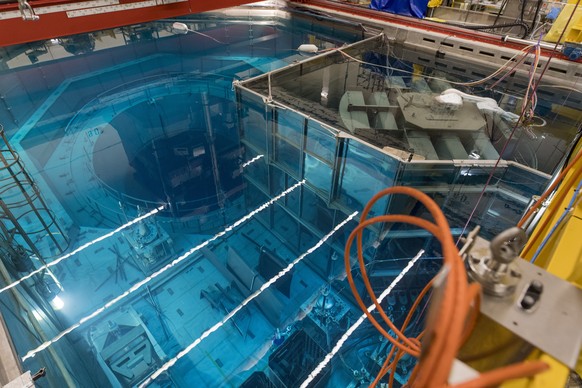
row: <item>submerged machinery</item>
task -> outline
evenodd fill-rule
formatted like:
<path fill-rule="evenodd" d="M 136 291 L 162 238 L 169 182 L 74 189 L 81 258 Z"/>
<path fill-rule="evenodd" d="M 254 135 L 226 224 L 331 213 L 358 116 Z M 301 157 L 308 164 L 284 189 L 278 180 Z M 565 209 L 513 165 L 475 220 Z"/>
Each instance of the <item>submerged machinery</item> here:
<path fill-rule="evenodd" d="M 142 265 L 145 269 L 150 270 L 157 268 L 166 263 L 175 253 L 172 239 L 164 229 L 154 221 L 149 219 L 140 222 L 124 234 L 134 253 L 140 261 Z M 138 208 L 138 214 L 140 213 Z"/>
<path fill-rule="evenodd" d="M 105 319 L 91 326 L 88 336 L 89 341 L 93 345 L 97 360 L 102 366 L 113 387 L 132 387 L 137 385 L 159 367 L 161 362 L 166 356 L 136 311 L 131 308 L 126 308 L 111 314 Z"/>
<path fill-rule="evenodd" d="M 479 104 L 471 100 L 471 96 L 454 89 L 449 89 L 440 94 L 435 94 L 430 91 L 422 93 L 410 91 L 395 85 L 405 85 L 403 79 L 392 79 L 388 84 L 387 91 L 377 91 L 370 94 L 365 99 L 362 91 L 349 91 L 344 94 L 339 105 L 339 113 L 346 128 L 355 134 L 367 138 L 376 138 L 375 142 L 382 142 L 381 138 L 385 136 L 400 140 L 408 146 L 406 150 L 418 158 L 431 160 L 470 159 L 482 159 L 493 160 L 500 157 L 485 131 L 487 122 L 483 116 L 483 111 L 490 112 L 485 106 L 481 110 Z M 507 113 L 498 107 L 493 99 L 494 107 L 503 113 Z M 476 101 L 493 100 L 481 98 Z"/>

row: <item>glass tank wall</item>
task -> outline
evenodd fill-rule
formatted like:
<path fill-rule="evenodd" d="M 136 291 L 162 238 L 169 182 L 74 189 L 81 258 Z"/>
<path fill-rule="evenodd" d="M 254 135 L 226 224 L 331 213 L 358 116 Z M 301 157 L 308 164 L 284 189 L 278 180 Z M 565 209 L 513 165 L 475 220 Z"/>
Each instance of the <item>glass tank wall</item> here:
<path fill-rule="evenodd" d="M 391 56 L 383 37 L 371 37 L 359 26 L 266 7 L 242 7 L 222 13 L 144 24 L 2 49 L 0 64 L 0 118 L 7 141 L 2 150 L 5 160 L 0 180 L 18 182 L 2 202 L 0 308 L 25 369 L 48 368 L 47 376 L 35 382 L 39 387 L 174 386 L 299 386 L 360 315 L 346 283 L 343 256 L 345 242 L 366 202 L 380 189 L 397 183 L 421 188 L 442 204 L 458 236 L 482 191 L 484 198 L 472 219 L 492 234 L 515 222 L 532 195 L 540 192 L 573 137 L 568 121 L 548 108 L 539 113 L 548 126 L 524 128 L 506 154 L 498 146 L 505 129 L 491 122 L 479 128 L 489 142 L 482 143 L 490 155 L 504 154 L 484 192 L 483 188 L 496 162 L 492 157 L 469 158 L 480 136 L 459 138 L 468 158 L 456 158 L 421 131 L 414 136 L 392 107 L 400 94 L 440 92 L 419 73 L 411 78 L 409 70 L 418 66 L 410 57 Z M 386 309 L 397 324 L 403 320 L 410 305 L 440 265 L 439 248 L 425 232 L 387 225 L 367 230 L 364 237 L 366 263 L 375 291 L 382 292 L 422 247 L 428 252 L 385 300 Z M 335 387 L 370 382 L 379 370 L 389 347 L 365 321 L 317 378 L 317 385 Z M 378 201 L 371 214 L 398 213 L 425 215 L 417 204 L 397 197 Z M 494 90 L 482 92 L 495 98 L 505 110 L 519 103 L 518 94 Z M 404 382 L 415 361 L 405 358 L 396 372 L 397 381 Z M 170 26 L 177 20 L 196 32 L 177 36 Z M 296 50 L 301 44 L 314 44 L 322 54 L 314 55 Z M 342 47 L 349 56 L 394 69 L 359 63 L 330 48 Z M 421 313 L 410 324 L 410 333 L 422 330 Z M 403 104 L 423 105 L 415 100 Z"/>
<path fill-rule="evenodd" d="M 268 157 L 283 168 L 290 164 L 303 171 L 290 171 L 334 206 L 341 208 L 362 207 L 380 188 L 394 184 L 416 187 L 433 196 L 445 211 L 453 227 L 462 229 L 480 224 L 487 235 L 492 236 L 517 223 L 532 196 L 540 193 L 567 152 L 578 131 L 577 119 L 568 111 L 577 107 L 579 96 L 569 90 L 562 92 L 551 85 L 539 89 L 537 114 L 524 124 L 515 124 L 523 100 L 519 90 L 525 83 L 518 75 L 503 81 L 499 87 L 489 88 L 493 83 L 469 87 L 457 85 L 469 79 L 422 65 L 427 54 L 408 52 L 403 60 L 404 47 L 389 44 L 384 36 L 378 36 L 316 57 L 241 83 L 237 86 L 242 106 L 248 106 L 247 99 L 264 99 L 267 119 L 266 133 L 255 134 L 254 122 L 243 119 L 243 142 L 253 147 L 259 144 L 271 145 Z M 313 148 L 300 143 L 301 136 L 320 138 L 324 132 L 327 138 L 318 148 L 326 147 L 327 155 L 335 148 L 335 162 L 314 152 Z M 449 102 L 438 102 L 437 98 L 452 95 L 466 100 L 453 107 Z M 289 133 L 288 122 L 293 115 L 301 133 Z M 402 209 L 403 203 L 389 204 L 388 211 Z M 475 68 L 483 77 L 496 70 Z M 556 109 L 561 96 L 564 105 Z M 483 101 L 496 107 L 483 106 Z M 410 61 L 414 56 L 420 64 Z"/>

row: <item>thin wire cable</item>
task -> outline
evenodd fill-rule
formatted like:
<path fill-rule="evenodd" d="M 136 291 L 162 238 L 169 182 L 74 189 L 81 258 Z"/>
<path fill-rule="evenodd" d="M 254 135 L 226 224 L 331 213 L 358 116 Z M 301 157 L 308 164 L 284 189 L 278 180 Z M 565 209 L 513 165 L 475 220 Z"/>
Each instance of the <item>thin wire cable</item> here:
<path fill-rule="evenodd" d="M 582 88 L 577 89 L 577 88 L 571 86 L 561 85 L 541 84 L 537 86 L 539 87 L 548 88 L 553 88 L 562 89 L 577 93 L 582 93 Z"/>
<path fill-rule="evenodd" d="M 529 102 L 529 111 L 526 118 L 531 119 L 535 114 L 535 109 L 537 105 L 537 97 L 536 88 L 534 88 L 535 72 L 536 74 L 541 53 L 541 49 L 538 43 L 535 48 L 534 60 L 530 69 L 529 77 L 529 81 L 524 98 L 524 102 L 521 110 L 527 110 Z M 531 102 L 530 99 L 530 93 L 531 95 Z"/>
<path fill-rule="evenodd" d="M 530 208 L 518 223 L 517 226 L 522 228 L 529 219 L 535 212 L 553 192 L 554 190 L 560 183 L 565 177 L 569 171 L 573 168 L 582 157 L 582 148 L 577 153 L 573 160 L 565 167 L 553 182 L 544 192 Z"/>
<path fill-rule="evenodd" d="M 474 216 L 495 173 L 499 165 L 506 150 L 520 125 L 526 116 L 528 102 L 524 100 L 524 104 L 521 110 L 519 117 L 514 124 L 513 128 L 504 144 L 494 165 L 488 177 L 470 214 L 456 243 L 458 245 L 462 237 L 469 226 Z M 530 76 L 530 80 L 527 91 L 528 91 L 532 84 L 532 80 L 535 75 L 535 71 L 533 71 Z M 537 83 L 533 84 L 533 88 L 532 95 L 535 96 L 535 92 L 537 89 Z M 535 105 L 535 101 L 530 104 Z M 548 63 L 551 59 L 551 56 L 548 60 Z M 543 72 L 539 78 L 541 79 Z"/>
<path fill-rule="evenodd" d="M 291 270 L 297 264 L 320 247 L 334 234 L 356 216 L 359 213 L 356 211 L 349 216 L 303 254 L 297 258 L 267 282 L 263 284 L 260 288 L 248 297 L 229 313 L 220 321 L 206 331 L 183 350 L 167 362 L 144 381 L 139 387 L 142 388 L 152 383 L 155 379 L 168 370 L 179 360 L 186 355 L 202 342 L 206 338 L 216 331 L 232 318 L 243 308 L 249 303 Z"/>
<path fill-rule="evenodd" d="M 301 384 L 300 388 L 306 388 L 314 379 L 327 365 L 331 360 L 339 351 L 344 344 L 349 338 L 367 318 L 367 314 L 362 314 L 358 319 L 342 336 L 338 341 L 334 347 L 308 376 L 305 381 Z M 394 279 L 387 289 L 380 294 L 378 301 L 381 302 L 388 296 L 398 283 L 414 265 L 420 258 L 424 254 L 424 250 L 420 250 L 414 258 L 410 260 L 410 261 L 400 274 Z M 376 305 L 373 304 L 368 307 L 367 311 L 371 313 L 376 309 Z"/>
<path fill-rule="evenodd" d="M 197 251 L 208 245 L 212 242 L 222 237 L 239 226 L 258 213 L 272 205 L 278 200 L 304 184 L 306 180 L 302 180 L 272 199 L 257 208 L 209 239 L 186 252 L 179 257 L 141 281 L 135 284 L 129 289 L 90 314 L 80 319 L 80 321 L 60 333 L 51 340 L 47 341 L 36 348 L 28 352 L 22 359 L 23 362 L 30 358 L 34 357 L 37 353 L 47 348 L 58 341 L 63 337 L 79 327 L 86 322 L 96 317 L 111 307 L 131 294 L 137 291 L 154 279 L 161 275 L 187 258 Z"/>
<path fill-rule="evenodd" d="M 554 47 L 548 59 L 545 64 L 545 65 L 537 82 L 534 87 L 536 91 L 545 73 L 549 67 L 551 61 L 554 57 L 556 52 L 558 52 L 557 48 L 564 36 L 569 27 L 574 15 L 577 11 L 580 4 L 581 0 L 577 0 L 577 1 L 566 23 L 561 32 L 560 36 L 556 42 Z"/>
<path fill-rule="evenodd" d="M 18 285 L 24 281 L 45 270 L 56 265 L 65 260 L 91 246 L 99 242 L 103 241 L 125 229 L 154 215 L 165 208 L 166 205 L 162 205 L 155 209 L 141 216 L 140 216 L 108 233 L 82 245 L 76 249 L 60 257 L 49 263 L 42 266 L 30 273 L 22 277 L 18 280 L 0 289 L 0 294 Z"/>
<path fill-rule="evenodd" d="M 390 369 L 395 369 L 399 359 L 404 355 L 403 349 L 398 349 L 396 356 L 391 363 L 390 362 L 397 348 L 393 346 L 388 355 L 380 371 L 370 386 L 374 387 Z M 419 294 L 411 307 L 401 328 L 401 332 L 405 332 L 417 308 L 426 295 L 431 289 L 434 281 L 432 280 L 424 286 L 423 290 Z M 393 386 L 394 373 L 390 375 L 389 387 Z M 417 319 L 420 321 L 425 310 L 424 308 L 418 315 Z M 424 333 L 424 329 L 417 338 L 411 338 L 411 340 L 419 340 Z M 426 308 L 431 297 L 431 295 L 429 295 L 427 302 L 424 307 Z M 416 346 L 420 347 L 420 343 Z"/>
<path fill-rule="evenodd" d="M 220 44 L 227 44 L 207 34 L 188 28 L 187 32 L 191 32 L 207 38 L 212 40 Z"/>
<path fill-rule="evenodd" d="M 523 63 L 527 57 L 526 54 L 519 59 L 520 60 L 515 62 L 511 68 L 509 68 L 505 75 L 500 78 L 493 83 L 488 89 L 492 89 L 496 87 L 498 85 L 506 78 L 512 74 L 514 69 L 519 65 Z M 531 48 L 527 51 L 528 55 L 531 51 L 533 47 L 529 47 Z"/>
<path fill-rule="evenodd" d="M 424 78 L 445 81 L 449 83 L 454 85 L 467 86 L 472 86 L 480 84 L 485 82 L 488 80 L 493 78 L 507 68 L 509 64 L 513 62 L 520 54 L 527 55 L 528 53 L 523 52 L 530 49 L 535 45 L 530 45 L 525 47 L 508 60 L 500 67 L 493 73 L 486 77 L 480 80 L 471 81 L 467 82 L 457 82 L 442 78 L 433 76 L 423 75 Z M 356 58 L 350 55 L 345 52 L 340 48 L 336 50 L 343 55 L 356 62 L 363 64 L 380 67 L 388 69 L 395 70 L 413 75 L 415 75 L 414 72 L 396 68 L 389 66 L 371 63 Z"/>
<path fill-rule="evenodd" d="M 550 209 L 550 213 L 548 213 L 547 217 L 542 217 L 536 226 L 533 232 L 529 238 L 530 241 L 537 241 L 541 238 L 540 236 L 544 233 L 554 214 L 558 209 L 557 205 L 556 207 Z M 569 185 L 573 185 L 582 178 L 582 169 L 578 169 L 573 172 L 572 176 L 568 178 L 567 183 Z M 555 201 L 558 204 L 563 203 L 562 202 L 567 195 L 569 191 L 567 190 L 561 190 L 555 193 L 557 194 L 550 200 L 553 202 Z M 521 257 L 526 257 L 533 248 L 533 244 L 528 244 L 521 253 Z"/>
<path fill-rule="evenodd" d="M 538 247 L 536 251 L 529 262 L 534 263 L 539 255 L 543 250 L 548 242 L 570 212 L 579 198 L 578 198 L 580 190 L 582 187 L 582 179 L 574 191 L 574 193 L 568 205 L 559 218 L 548 234 L 547 234 L 542 242 Z"/>
<path fill-rule="evenodd" d="M 578 154 L 574 160 L 567 165 L 554 182 L 542 195 L 537 201 L 526 213 L 518 223 L 518 227 L 522 227 L 529 218 L 541 204 L 546 197 L 550 195 L 553 190 L 561 181 L 569 170 L 577 161 L 582 155 L 582 150 L 579 150 Z M 562 31 L 549 58 L 545 65 L 537 82 L 534 87 L 536 90 L 549 66 L 550 62 L 553 58 L 557 47 L 564 35 L 570 24 L 577 9 L 580 4 L 581 0 L 578 0 L 575 5 L 572 12 L 569 17 L 567 22 Z M 528 249 L 527 247 L 522 253 L 523 257 L 527 253 Z M 540 234 L 543 227 L 538 227 L 539 232 Z M 548 222 L 546 218 L 546 223 Z"/>

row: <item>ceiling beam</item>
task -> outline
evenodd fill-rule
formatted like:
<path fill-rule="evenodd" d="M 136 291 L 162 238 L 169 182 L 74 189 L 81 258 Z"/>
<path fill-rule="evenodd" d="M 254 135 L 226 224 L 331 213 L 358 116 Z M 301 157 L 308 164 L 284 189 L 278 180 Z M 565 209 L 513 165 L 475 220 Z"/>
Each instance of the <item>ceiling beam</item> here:
<path fill-rule="evenodd" d="M 28 2 L 38 16 L 38 20 L 23 20 L 18 9 L 18 3 L 0 4 L 0 47 L 48 39 L 129 25 L 197 13 L 241 5 L 251 1 L 241 0 L 215 0 L 211 1 L 185 0 L 103 0 L 80 1 L 39 0 Z"/>

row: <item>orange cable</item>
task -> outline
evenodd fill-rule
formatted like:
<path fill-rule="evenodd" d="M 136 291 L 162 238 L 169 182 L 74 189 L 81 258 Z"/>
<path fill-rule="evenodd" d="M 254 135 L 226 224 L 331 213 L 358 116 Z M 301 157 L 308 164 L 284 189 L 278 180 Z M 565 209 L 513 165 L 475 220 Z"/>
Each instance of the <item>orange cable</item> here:
<path fill-rule="evenodd" d="M 430 346 L 426 352 L 426 357 L 421 357 L 420 364 L 424 367 L 419 369 L 418 381 L 414 382 L 414 385 L 423 386 L 440 382 L 445 385 L 460 342 L 467 309 L 463 305 L 467 284 L 466 273 L 456 247 L 453 242 L 452 237 L 449 232 L 444 249 L 444 261 L 449 267 L 448 281 L 445 285 L 443 300 L 439 309 L 439 315 L 436 320 L 432 340 Z"/>
<path fill-rule="evenodd" d="M 435 320 L 431 338 L 430 346 L 426 348 L 420 360 L 417 378 L 412 382 L 412 386 L 424 387 L 430 385 L 440 386 L 446 384 L 449 372 L 459 345 L 466 313 L 466 309 L 461 305 L 465 301 L 463 288 L 461 282 L 466 282 L 460 275 L 456 261 L 451 261 L 448 282 L 444 285 L 443 298 L 441 305 L 437 307 L 439 314 Z"/>
<path fill-rule="evenodd" d="M 369 385 L 369 388 L 374 388 L 385 374 L 387 371 L 394 367 L 395 367 L 394 362 L 390 362 L 391 359 L 393 354 L 396 347 L 393 346 L 390 351 L 380 370 L 380 371 L 373 382 Z"/>
<path fill-rule="evenodd" d="M 404 333 L 418 306 L 424 297 L 432 287 L 433 281 L 435 279 L 431 279 L 425 286 L 419 294 L 411 307 L 403 324 L 400 330 Z M 375 387 L 388 370 L 392 368 L 395 370 L 397 364 L 396 360 L 388 365 L 389 361 L 392 357 L 396 348 L 393 346 L 382 367 L 376 378 L 370 386 L 371 387 Z M 416 338 L 412 338 L 411 341 L 418 341 L 422 336 L 424 332 L 423 332 Z M 420 343 L 418 345 L 420 348 Z"/>
<path fill-rule="evenodd" d="M 372 206 L 383 196 L 389 194 L 404 194 L 412 197 L 424 204 L 442 230 L 450 230 L 448 223 L 442 211 L 434 201 L 425 194 L 415 189 L 408 187 L 397 186 L 383 190 L 376 194 L 367 204 L 363 211 L 361 220 L 365 220 Z M 451 233 L 440 236 L 440 233 L 431 232 L 442 242 L 445 259 L 453 252 L 457 250 L 453 243 Z M 361 251 L 362 241 L 362 231 L 358 235 L 358 258 L 362 274 L 367 291 L 372 296 L 373 291 L 367 278 L 367 274 L 365 270 L 365 264 L 363 260 L 363 255 Z M 385 321 L 390 325 L 389 320 L 381 308 L 375 303 L 377 308 L 379 308 L 380 314 Z M 446 293 L 450 295 L 455 293 Z M 373 300 L 376 298 L 372 297 Z"/>
<path fill-rule="evenodd" d="M 466 314 L 469 308 L 461 305 L 467 301 L 464 295 L 467 289 L 467 280 L 465 270 L 452 238 L 447 220 L 438 205 L 429 197 L 415 189 L 404 187 L 395 187 L 384 190 L 376 195 L 367 205 L 362 215 L 363 221 L 375 202 L 385 194 L 403 194 L 411 196 L 424 204 L 435 220 L 440 231 L 430 231 L 438 238 L 442 245 L 445 265 L 449 267 L 448 280 L 444 286 L 444 292 L 442 304 L 439 309 L 432 339 L 431 348 L 427 357 L 420 363 L 427 364 L 432 373 L 421 373 L 420 385 L 434 373 L 440 373 L 439 378 L 445 383 L 461 338 Z M 358 239 L 358 249 L 361 250 L 363 228 L 371 224 L 364 221 L 357 227 L 348 240 L 349 244 L 346 244 L 346 267 L 349 274 L 350 269 L 349 254 L 354 234 L 357 233 Z M 392 216 L 377 217 L 373 220 L 379 222 L 402 222 L 406 216 Z M 362 303 L 350 273 L 348 279 L 353 292 L 362 308 Z M 422 227 L 421 223 L 427 221 L 411 216 L 406 222 Z M 405 352 L 412 353 L 406 348 L 389 336 L 388 338 L 396 346 Z M 358 259 L 361 267 L 365 265 L 360 250 Z M 365 283 L 369 283 L 364 266 L 363 278 Z M 370 320 L 378 328 L 377 322 Z M 369 292 L 371 287 L 365 286 Z M 404 335 L 401 340 L 406 341 Z M 370 295 L 374 301 L 374 295 Z M 378 306 L 376 299 L 374 303 Z M 444 338 L 449 334 L 449 338 Z M 445 369 L 446 373 L 441 372 Z"/>
<path fill-rule="evenodd" d="M 417 363 L 414 367 L 409 378 L 409 380 L 407 384 L 406 385 L 408 388 L 411 384 L 409 383 L 415 381 L 420 369 L 419 367 L 419 363 Z"/>
<path fill-rule="evenodd" d="M 352 232 L 348 238 L 346 245 L 344 256 L 347 277 L 351 289 L 358 304 L 370 321 L 380 332 L 380 333 L 396 346 L 401 347 L 400 343 L 391 336 L 385 330 L 368 311 L 366 306 L 360 296 L 351 273 L 351 257 L 350 252 L 353 241 L 359 231 L 370 225 L 379 222 L 401 222 L 413 224 L 427 230 L 432 233 L 437 233 L 440 235 L 438 228 L 433 224 L 423 219 L 416 217 L 400 215 L 386 215 L 373 218 L 360 223 Z M 386 317 L 388 326 L 393 330 L 398 337 L 405 337 L 387 317 L 379 303 L 373 292 L 369 295 L 383 317 Z M 409 341 L 404 338 L 401 338 L 412 351 L 408 353 L 416 357 L 419 357 L 419 350 Z M 367 285 L 367 289 L 372 289 L 364 267 L 362 274 L 362 278 Z"/>
<path fill-rule="evenodd" d="M 404 355 L 402 351 L 400 350 L 397 351 L 394 361 L 394 365 L 393 370 L 389 377 L 388 387 L 391 388 L 393 387 L 395 374 L 396 366 L 400 360 L 403 356 Z"/>
<path fill-rule="evenodd" d="M 454 386 L 454 388 L 468 388 L 494 386 L 507 380 L 528 377 L 532 376 L 549 369 L 549 367 L 545 362 L 539 361 L 528 361 L 520 363 L 514 364 L 496 369 L 482 374 L 476 378 Z"/>
<path fill-rule="evenodd" d="M 372 323 L 394 346 L 380 373 L 388 371 L 389 367 L 394 368 L 399 359 L 406 353 L 419 357 L 420 350 L 419 341 L 407 338 L 400 330 L 395 330 L 394 325 L 386 315 L 375 296 L 368 278 L 363 257 L 363 228 L 378 222 L 402 222 L 415 225 L 428 230 L 440 241 L 443 251 L 443 265 L 448 270 L 446 281 L 443 285 L 443 295 L 439 306 L 435 307 L 436 317 L 428 331 L 430 343 L 423 351 L 419 362 L 413 371 L 410 380 L 412 386 L 446 386 L 453 361 L 467 330 L 467 321 L 470 327 L 474 321 L 473 313 L 468 319 L 468 315 L 472 301 L 477 308 L 478 286 L 469 287 L 465 268 L 453 240 L 448 222 L 442 211 L 432 199 L 418 190 L 406 187 L 393 187 L 382 191 L 374 196 L 364 209 L 360 223 L 349 236 L 344 257 L 348 281 L 358 304 Z M 434 219 L 435 224 L 417 217 L 401 215 L 378 216 L 366 221 L 368 213 L 376 201 L 387 194 L 403 194 L 413 197 L 425 205 Z M 351 271 L 351 258 L 350 251 L 355 237 L 357 240 L 358 261 L 366 289 L 383 319 L 396 335 L 397 339 L 392 337 L 367 310 L 357 290 Z M 394 360 L 390 360 L 396 348 L 398 351 Z"/>

